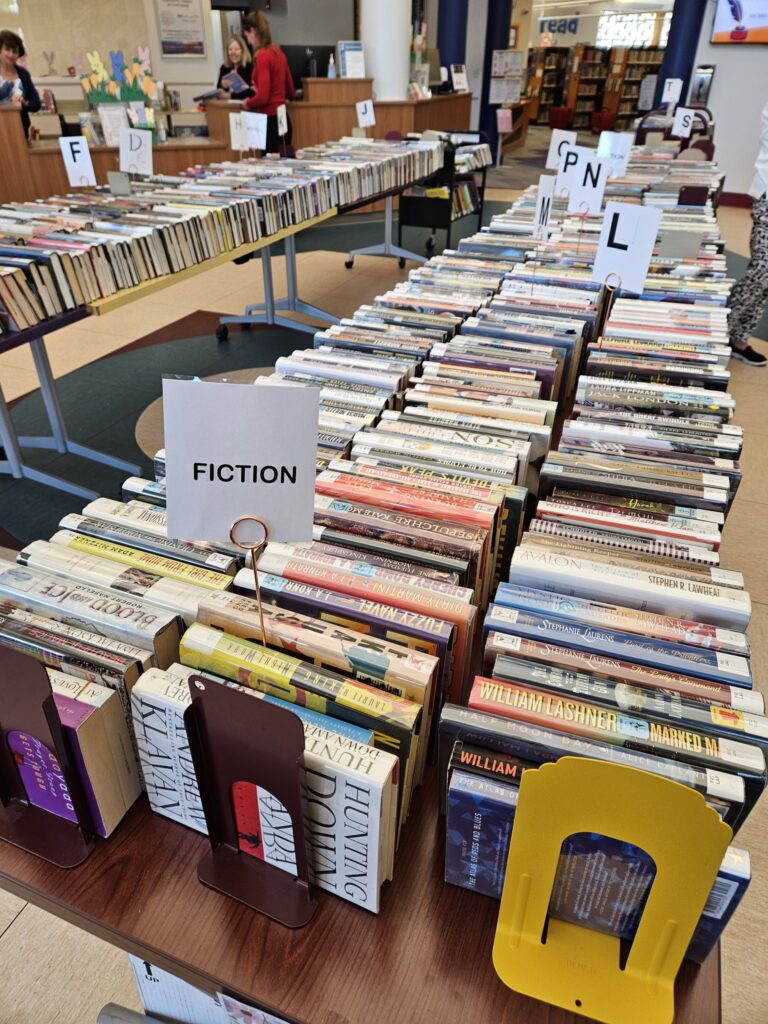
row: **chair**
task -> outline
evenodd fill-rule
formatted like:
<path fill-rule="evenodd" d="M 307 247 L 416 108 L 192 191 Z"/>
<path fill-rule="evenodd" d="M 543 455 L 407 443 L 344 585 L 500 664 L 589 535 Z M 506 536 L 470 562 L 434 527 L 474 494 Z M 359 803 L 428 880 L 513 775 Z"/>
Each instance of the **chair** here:
<path fill-rule="evenodd" d="M 404 137 L 400 131 L 396 130 L 389 130 L 385 135 L 385 140 L 392 141 L 403 141 Z"/>
<path fill-rule="evenodd" d="M 549 126 L 553 129 L 567 129 L 571 122 L 573 111 L 570 107 L 565 106 L 563 107 L 551 107 L 549 114 Z"/>
<path fill-rule="evenodd" d="M 707 160 L 714 161 L 715 146 L 711 138 L 700 138 L 692 143 L 688 151 L 693 150 L 698 150 L 702 152 Z"/>

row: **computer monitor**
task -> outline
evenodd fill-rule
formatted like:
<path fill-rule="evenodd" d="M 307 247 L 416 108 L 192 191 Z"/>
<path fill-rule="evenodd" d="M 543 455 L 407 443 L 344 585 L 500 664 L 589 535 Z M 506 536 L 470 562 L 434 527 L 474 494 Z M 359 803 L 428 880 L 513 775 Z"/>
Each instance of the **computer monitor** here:
<path fill-rule="evenodd" d="M 287 58 L 295 86 L 300 89 L 302 77 L 326 77 L 328 64 L 331 54 L 335 54 L 335 45 L 306 44 L 300 45 L 280 45 Z"/>

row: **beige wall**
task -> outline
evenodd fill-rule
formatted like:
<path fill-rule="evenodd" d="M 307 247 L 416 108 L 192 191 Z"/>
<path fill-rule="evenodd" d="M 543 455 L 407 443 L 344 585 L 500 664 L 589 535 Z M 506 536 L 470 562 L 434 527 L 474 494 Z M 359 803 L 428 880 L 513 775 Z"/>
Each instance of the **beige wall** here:
<path fill-rule="evenodd" d="M 86 53 L 98 48 L 107 69 L 111 70 L 109 50 L 122 50 L 126 59 L 136 55 L 138 45 L 150 45 L 153 75 L 171 88 L 180 89 L 183 106 L 192 106 L 192 97 L 214 86 L 221 59 L 220 19 L 212 17 L 210 0 L 201 0 L 206 42 L 206 56 L 202 58 L 161 58 L 155 0 L 129 0 L 123 3 L 106 0 L 17 0 L 18 13 L 11 13 L 8 0 L 0 0 L 0 24 L 21 30 L 28 51 L 27 64 L 36 82 L 44 87 L 48 64 L 43 55 L 44 51 L 54 53 L 53 64 L 58 75 L 66 75 L 68 67 L 75 63 L 75 53 L 79 52 L 87 70 Z"/>
<path fill-rule="evenodd" d="M 148 35 L 146 13 L 142 0 L 120 4 L 100 0 L 18 0 L 19 11 L 16 17 L 21 26 L 28 54 L 27 63 L 34 78 L 39 79 L 47 73 L 48 65 L 43 56 L 43 51 L 54 52 L 53 61 L 57 74 L 65 76 L 67 67 L 74 65 L 74 53 L 79 51 L 84 61 L 86 52 L 97 48 L 109 70 L 109 49 L 122 49 L 127 59 L 135 54 L 137 45 L 146 44 Z"/>

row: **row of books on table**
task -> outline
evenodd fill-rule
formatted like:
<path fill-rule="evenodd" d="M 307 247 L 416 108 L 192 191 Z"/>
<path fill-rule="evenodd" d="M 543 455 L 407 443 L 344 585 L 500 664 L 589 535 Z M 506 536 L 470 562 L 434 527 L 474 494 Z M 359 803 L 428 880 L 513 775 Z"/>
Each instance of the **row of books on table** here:
<path fill-rule="evenodd" d="M 365 840 L 366 883 L 360 883 L 361 852 L 310 818 L 308 842 L 315 880 L 322 888 L 377 911 L 382 883 L 393 875 L 396 846 L 439 728 L 439 772 L 447 820 L 446 879 L 498 898 L 521 772 L 566 754 L 595 757 L 647 769 L 695 788 L 737 829 L 765 786 L 766 721 L 761 697 L 753 689 L 746 630 L 751 606 L 740 575 L 719 565 L 720 534 L 738 484 L 742 431 L 732 423 L 733 399 L 719 386 L 654 383 L 586 362 L 602 351 L 723 370 L 726 340 L 722 305 L 620 298 L 603 325 L 605 296 L 573 278 L 554 284 L 532 279 L 526 264 L 537 257 L 537 242 L 488 231 L 463 241 L 316 338 L 313 349 L 293 352 L 255 386 L 315 387 L 320 393 L 314 540 L 304 544 L 269 544 L 259 561 L 267 645 L 263 646 L 251 572 L 234 548 L 181 542 L 167 538 L 163 452 L 155 459 L 156 480 L 125 480 L 122 502 L 102 498 L 63 520 L 50 541 L 31 544 L 0 575 L 0 592 L 18 622 L 33 614 L 58 639 L 76 609 L 81 629 L 145 650 L 131 683 L 116 682 L 151 804 L 157 812 L 205 831 L 182 719 L 193 671 L 325 713 L 322 719 L 304 719 L 309 792 L 358 758 L 370 787 L 371 825 Z M 626 936 L 635 928 L 653 870 L 633 847 L 606 847 L 604 836 L 566 849 L 553 913 Z M 689 955 L 704 957 L 747 886 L 748 856 L 731 849 Z M 292 869 L 284 814 L 270 794 L 258 794 L 262 845 L 243 839 L 243 851 Z M 576 399 L 556 451 L 550 447 L 557 414 Z"/>
<path fill-rule="evenodd" d="M 359 201 L 383 191 L 433 174 L 443 166 L 444 148 L 442 141 L 414 139 L 398 142 L 349 138 L 307 150 L 302 159 L 248 160 L 199 166 L 179 175 L 159 175 L 132 185 L 132 195 L 122 198 L 101 187 L 36 202 L 8 203 L 0 207 L 0 331 L 13 331 L 33 327 L 56 315 L 110 296 L 148 281 L 187 269 L 353 201 Z"/>
<path fill-rule="evenodd" d="M 748 635 L 751 606 L 742 575 L 720 565 L 721 534 L 741 477 L 742 429 L 733 423 L 734 403 L 728 392 L 728 340 L 725 303 L 732 283 L 713 259 L 722 246 L 710 221 L 697 254 L 680 259 L 666 288 L 651 265 L 647 289 L 640 298 L 619 297 L 598 333 L 586 339 L 571 409 L 563 423 L 557 448 L 548 452 L 540 469 L 539 501 L 484 618 L 481 670 L 472 683 L 467 707 L 446 704 L 440 719 L 440 765 L 446 821 L 446 880 L 490 897 L 500 899 L 522 773 L 565 755 L 590 757 L 643 769 L 695 788 L 736 832 L 765 788 L 768 725 L 762 696 L 753 689 Z M 605 835 L 581 834 L 564 842 L 550 905 L 551 916 L 631 940 L 655 876 L 655 865 L 642 850 Z M 594 248 L 577 237 L 563 212 L 562 230 L 507 274 L 499 296 L 526 294 L 533 310 L 556 316 L 570 315 L 552 308 L 558 298 L 570 306 L 595 294 L 588 275 Z M 750 876 L 749 853 L 733 845 L 727 853 L 686 955 L 700 963 L 711 951 L 747 888 Z M 523 237 L 535 205 L 529 192 L 488 234 Z M 577 229 L 587 240 L 600 230 L 600 218 L 588 218 Z M 707 224 L 710 213 L 702 209 L 697 220 Z"/>

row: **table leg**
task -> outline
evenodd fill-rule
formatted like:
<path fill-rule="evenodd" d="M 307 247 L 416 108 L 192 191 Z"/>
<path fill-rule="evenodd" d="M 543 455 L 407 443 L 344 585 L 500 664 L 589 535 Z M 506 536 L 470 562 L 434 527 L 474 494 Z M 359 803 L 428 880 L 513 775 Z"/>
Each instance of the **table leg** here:
<path fill-rule="evenodd" d="M 272 270 L 272 252 L 271 245 L 261 250 L 263 282 L 265 299 L 263 303 L 248 305 L 242 315 L 225 316 L 220 318 L 220 325 L 233 323 L 246 324 L 263 324 L 278 325 L 313 334 L 318 330 L 317 326 L 303 323 L 285 316 L 280 316 L 277 311 L 298 312 L 337 324 L 338 318 L 327 312 L 301 300 L 297 293 L 297 273 L 295 236 L 289 235 L 284 240 L 286 266 L 287 294 L 285 298 L 275 300 Z"/>
<path fill-rule="evenodd" d="M 30 342 L 45 408 L 53 434 L 45 436 L 18 436 L 3 394 L 0 388 L 0 439 L 6 457 L 0 461 L 0 475 L 7 474 L 16 479 L 27 479 L 91 500 L 99 496 L 96 491 L 70 482 L 53 474 L 36 469 L 25 463 L 21 448 L 30 448 L 54 450 L 62 454 L 70 454 L 100 462 L 136 476 L 141 472 L 140 466 L 116 458 L 72 441 L 68 435 L 63 413 L 42 336 Z"/>
<path fill-rule="evenodd" d="M 413 260 L 419 263 L 425 263 L 427 258 L 393 244 L 393 197 L 388 195 L 385 199 L 384 242 L 374 245 L 352 250 L 348 254 L 348 264 L 350 267 L 356 255 L 370 255 L 394 257 Z"/>
<path fill-rule="evenodd" d="M 100 1012 L 97 1018 L 96 1024 L 162 1024 L 157 1018 L 145 1015 L 122 1007 L 116 1004 L 110 1003 L 105 1006 Z"/>

